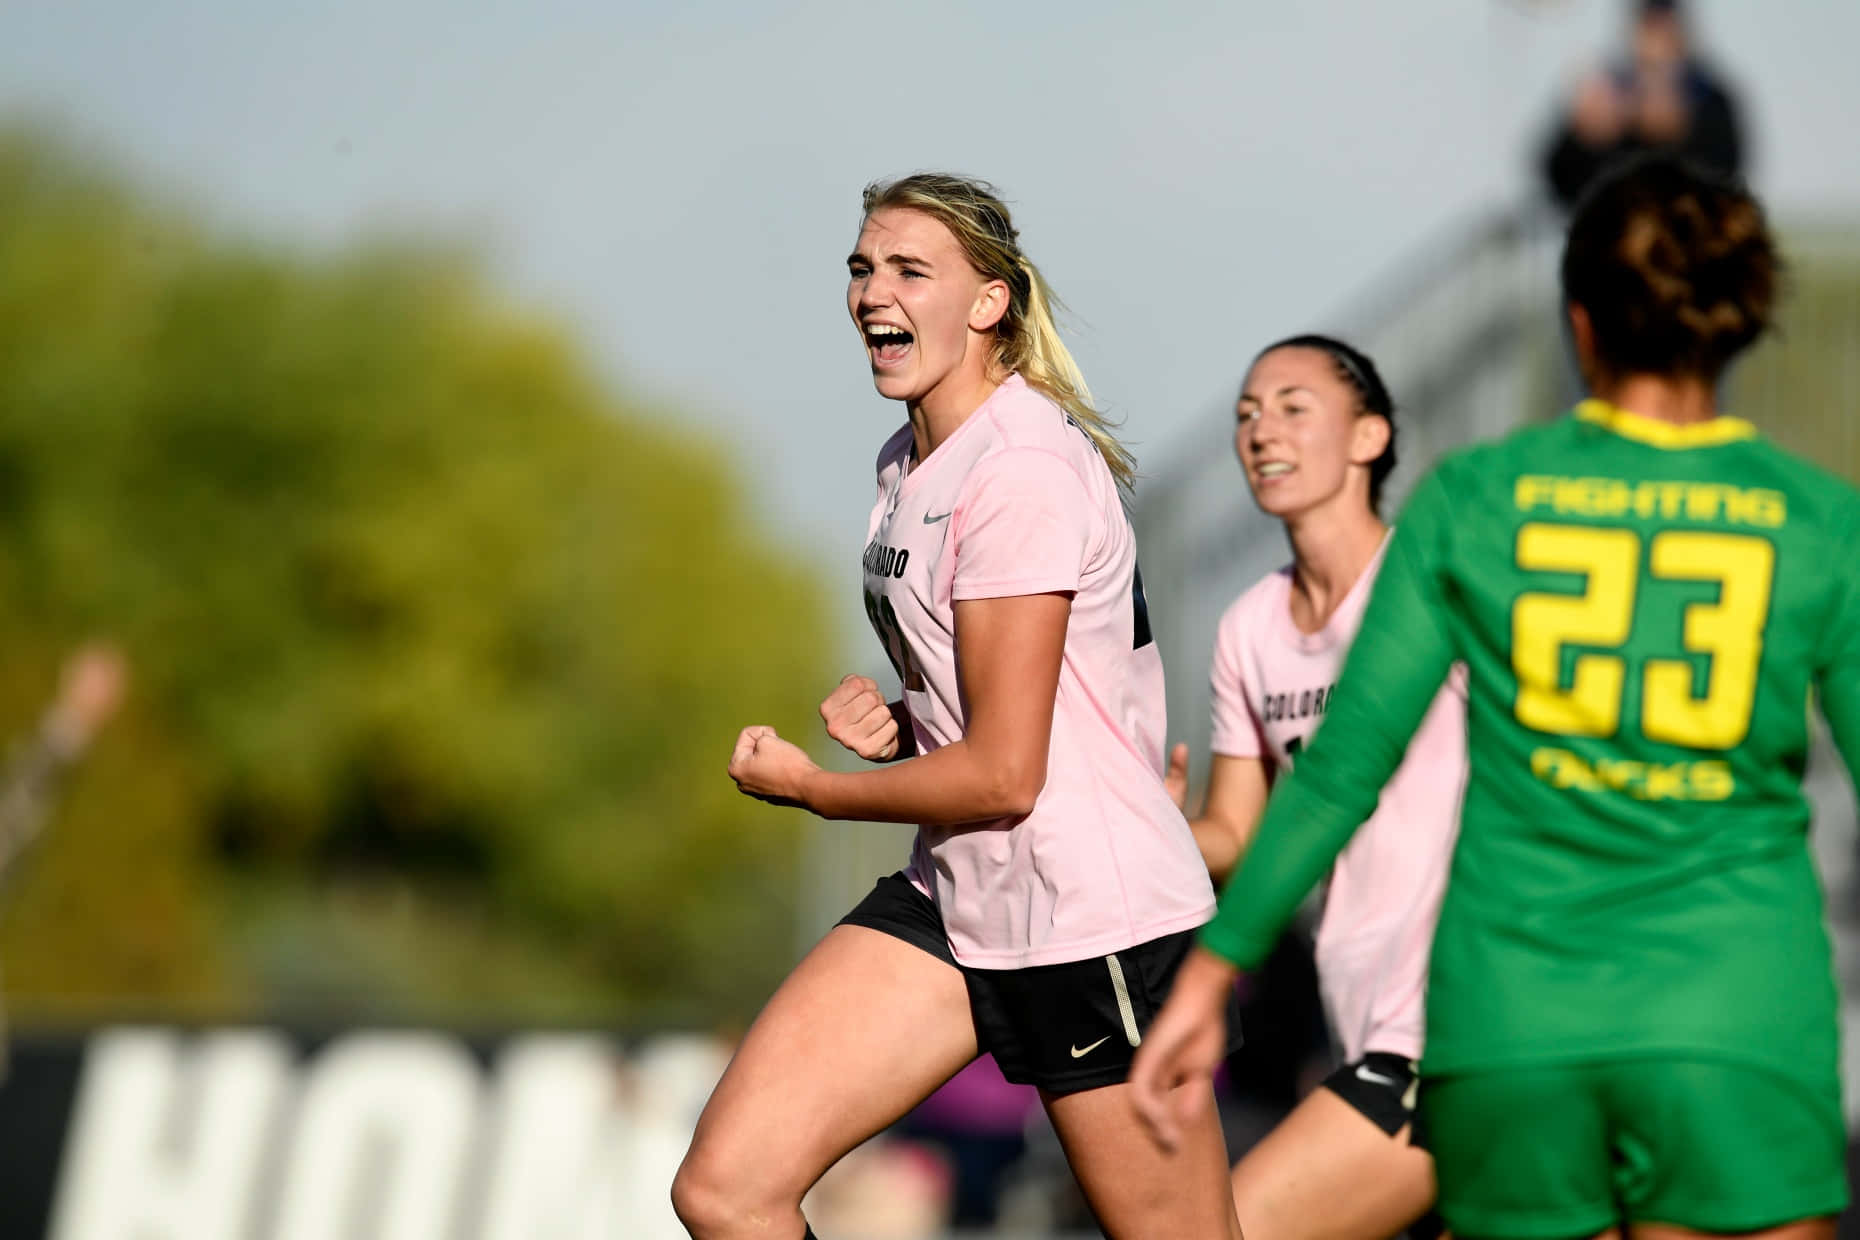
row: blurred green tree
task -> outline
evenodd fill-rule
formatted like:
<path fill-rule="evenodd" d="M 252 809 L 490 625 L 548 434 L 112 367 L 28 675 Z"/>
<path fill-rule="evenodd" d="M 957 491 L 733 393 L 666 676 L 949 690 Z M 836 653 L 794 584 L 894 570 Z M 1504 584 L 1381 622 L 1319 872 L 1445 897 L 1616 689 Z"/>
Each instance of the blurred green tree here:
<path fill-rule="evenodd" d="M 395 242 L 311 260 L 215 239 L 39 135 L 0 131 L 0 672 L 0 724 L 28 727 L 67 644 L 89 633 L 110 633 L 128 648 L 137 681 L 127 718 L 106 736 L 7 902 L 1 927 L 15 1010 L 47 1017 L 81 1001 L 226 1015 L 278 1012 L 471 1019 L 732 1020 L 755 1008 L 791 953 L 797 837 L 791 817 L 740 798 L 722 772 L 737 726 L 765 721 L 800 735 L 825 684 L 833 642 L 814 571 L 758 533 L 723 453 L 654 412 L 613 398 L 559 327 L 501 305 L 468 254 Z"/>

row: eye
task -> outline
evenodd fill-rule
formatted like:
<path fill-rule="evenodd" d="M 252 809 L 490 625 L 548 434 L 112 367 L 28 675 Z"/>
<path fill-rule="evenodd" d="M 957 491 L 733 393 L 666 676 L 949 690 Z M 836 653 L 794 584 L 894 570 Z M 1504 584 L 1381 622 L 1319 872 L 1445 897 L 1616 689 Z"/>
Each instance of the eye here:
<path fill-rule="evenodd" d="M 1257 420 L 1260 412 L 1257 407 L 1243 407 L 1236 409 L 1236 421 L 1240 424 L 1245 424 Z"/>
<path fill-rule="evenodd" d="M 900 275 L 906 280 L 926 278 L 925 273 L 919 271 L 911 268 L 903 268 Z"/>

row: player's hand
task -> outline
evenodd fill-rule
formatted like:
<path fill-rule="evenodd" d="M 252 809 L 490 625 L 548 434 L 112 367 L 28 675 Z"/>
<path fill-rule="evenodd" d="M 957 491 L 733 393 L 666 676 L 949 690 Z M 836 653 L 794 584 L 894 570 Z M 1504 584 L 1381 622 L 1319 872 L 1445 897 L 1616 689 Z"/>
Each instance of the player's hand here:
<path fill-rule="evenodd" d="M 1203 948 L 1197 947 L 1179 969 L 1168 1001 L 1144 1035 L 1129 1076 L 1132 1102 L 1142 1123 L 1163 1151 L 1172 1152 L 1180 1146 L 1184 1129 L 1212 1102 L 1212 1078 L 1226 1046 L 1225 1010 L 1235 975 L 1235 968 Z"/>
<path fill-rule="evenodd" d="M 806 808 L 804 793 L 806 781 L 820 769 L 800 748 L 780 738 L 773 727 L 758 725 L 746 728 L 740 733 L 728 768 L 729 774 L 743 793 L 769 803 Z"/>
<path fill-rule="evenodd" d="M 1177 743 L 1170 751 L 1163 783 L 1177 809 L 1186 811 L 1188 779 L 1189 746 L 1185 743 Z"/>
<path fill-rule="evenodd" d="M 860 757 L 876 762 L 890 761 L 899 755 L 900 737 L 898 721 L 875 681 L 868 677 L 852 674 L 845 677 L 820 706 L 820 713 L 830 737 Z"/>

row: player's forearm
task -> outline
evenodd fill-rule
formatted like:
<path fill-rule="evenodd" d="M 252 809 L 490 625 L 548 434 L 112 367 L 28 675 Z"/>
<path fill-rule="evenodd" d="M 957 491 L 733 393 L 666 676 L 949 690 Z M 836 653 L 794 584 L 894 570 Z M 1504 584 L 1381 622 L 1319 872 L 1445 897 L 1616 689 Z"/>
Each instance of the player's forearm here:
<path fill-rule="evenodd" d="M 1330 868 L 1360 825 L 1375 812 L 1384 785 L 1399 765 L 1411 735 L 1440 681 L 1434 678 L 1418 708 L 1380 709 L 1365 685 L 1351 698 L 1354 681 L 1348 666 L 1337 688 L 1332 712 L 1294 771 L 1275 789 L 1266 812 L 1223 894 L 1217 915 L 1202 931 L 1202 945 L 1244 970 L 1260 964 L 1303 899 Z M 1424 670 L 1416 676 L 1416 684 L 1430 677 Z"/>
<path fill-rule="evenodd" d="M 924 755 L 870 770 L 852 772 L 820 771 L 813 773 L 802 790 L 803 805 L 824 818 L 882 822 L 952 824 L 989 821 L 1029 813 L 1045 781 L 1045 761 L 1023 763 L 981 753 L 964 739 Z"/>
<path fill-rule="evenodd" d="M 1185 958 L 1171 986 L 1170 1000 L 1175 1001 L 1177 995 L 1194 1010 L 1205 1015 L 1224 1012 L 1238 972 L 1229 962 L 1199 946 Z"/>
<path fill-rule="evenodd" d="M 1250 844 L 1257 820 L 1243 828 L 1213 813 L 1190 819 L 1189 825 L 1211 879 L 1218 885 L 1229 878 Z"/>
<path fill-rule="evenodd" d="M 1206 818 L 1194 818 L 1188 822 L 1199 852 L 1211 878 L 1217 885 L 1223 882 L 1232 871 L 1240 855 L 1238 844 L 1224 825 Z"/>
<path fill-rule="evenodd" d="M 1319 796 L 1307 791 L 1302 770 L 1287 780 L 1276 794 L 1252 844 L 1224 888 L 1215 918 L 1201 930 L 1201 944 L 1230 964 L 1245 970 L 1261 964 L 1301 901 L 1328 870 L 1368 812 L 1353 806 L 1326 805 Z"/>
<path fill-rule="evenodd" d="M 1224 891 L 1217 917 L 1203 930 L 1203 945 L 1242 969 L 1262 961 L 1303 898 L 1329 869 L 1356 830 L 1376 810 L 1382 788 L 1400 765 L 1410 740 L 1445 679 L 1455 653 L 1435 613 L 1426 558 L 1413 542 L 1414 528 L 1398 528 L 1336 688 L 1328 700 L 1326 720 L 1292 772 L 1276 787 L 1244 859 Z"/>

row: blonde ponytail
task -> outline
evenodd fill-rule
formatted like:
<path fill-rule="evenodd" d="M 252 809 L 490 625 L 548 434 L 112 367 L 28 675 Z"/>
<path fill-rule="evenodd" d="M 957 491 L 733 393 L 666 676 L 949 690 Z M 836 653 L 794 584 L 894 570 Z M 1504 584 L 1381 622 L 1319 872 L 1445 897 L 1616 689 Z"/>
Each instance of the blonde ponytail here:
<path fill-rule="evenodd" d="M 1097 447 L 1119 486 L 1127 490 L 1135 484 L 1136 460 L 1113 434 L 1111 420 L 1094 406 L 1084 378 L 1058 332 L 1053 311 L 1060 303 L 1036 267 L 1021 251 L 1009 213 L 995 188 L 984 181 L 947 174 L 921 173 L 886 183 L 872 183 L 863 192 L 864 215 L 886 208 L 916 210 L 931 216 L 948 227 L 973 267 L 988 279 L 1001 279 L 1010 289 L 1010 305 L 996 326 L 995 364 L 1002 373 L 1019 373 L 1027 384 L 1057 404 Z"/>
<path fill-rule="evenodd" d="M 1055 298 L 1036 266 L 1023 256 L 1018 261 L 1029 285 L 1026 307 L 1021 328 L 1014 339 L 1004 341 L 1000 358 L 1003 368 L 1018 372 L 1029 385 L 1053 400 L 1095 444 L 1119 485 L 1127 490 L 1133 486 L 1136 472 L 1135 458 L 1113 434 L 1111 421 L 1094 406 L 1086 381 L 1059 334 L 1052 310 Z"/>

